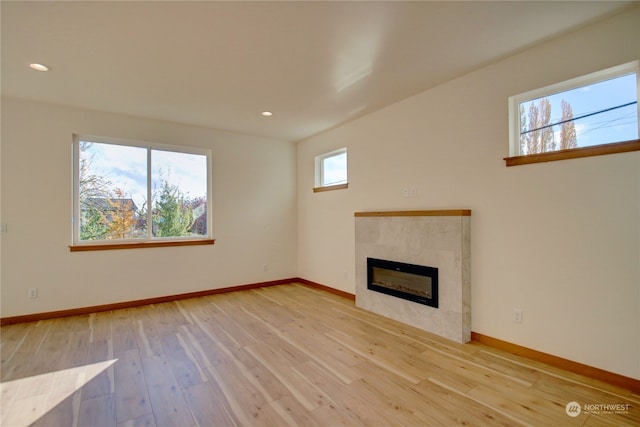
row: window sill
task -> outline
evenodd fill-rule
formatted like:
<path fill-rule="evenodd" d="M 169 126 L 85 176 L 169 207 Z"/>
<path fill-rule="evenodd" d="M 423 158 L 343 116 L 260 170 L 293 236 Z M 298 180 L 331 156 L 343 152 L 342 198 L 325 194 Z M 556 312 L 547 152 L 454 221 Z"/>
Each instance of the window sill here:
<path fill-rule="evenodd" d="M 72 245 L 69 248 L 71 252 L 90 251 L 115 250 L 120 249 L 131 249 L 150 248 L 161 247 L 184 246 L 211 245 L 215 244 L 215 239 L 204 239 L 200 240 L 167 241 L 140 242 L 128 243 L 102 244 Z"/>
<path fill-rule="evenodd" d="M 348 183 L 344 183 L 346 184 L 340 184 L 329 186 L 321 187 L 317 187 L 313 188 L 313 193 L 329 191 L 344 189 L 348 189 Z"/>
<path fill-rule="evenodd" d="M 586 147 L 543 153 L 522 156 L 508 157 L 504 158 L 507 167 L 528 164 L 579 158 L 612 154 L 636 151 L 640 151 L 640 140 L 632 140 L 623 142 Z"/>

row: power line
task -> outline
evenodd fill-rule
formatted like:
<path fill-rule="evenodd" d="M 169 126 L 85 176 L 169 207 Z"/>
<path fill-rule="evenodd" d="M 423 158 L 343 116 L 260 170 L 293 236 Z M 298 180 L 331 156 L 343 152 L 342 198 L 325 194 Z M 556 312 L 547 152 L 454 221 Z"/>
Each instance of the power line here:
<path fill-rule="evenodd" d="M 591 123 L 587 129 L 584 130 L 579 134 L 583 135 L 590 132 L 611 127 L 620 126 L 637 123 L 636 114 L 635 112 L 626 115 L 620 116 L 612 119 L 598 122 Z M 627 120 L 629 121 L 622 121 Z"/>
<path fill-rule="evenodd" d="M 521 136 L 532 132 L 548 128 L 584 118 L 611 111 L 617 109 L 622 108 L 636 104 L 637 104 L 637 101 L 634 101 L 627 103 L 590 113 L 569 119 L 556 122 L 557 123 L 550 124 L 533 129 L 527 130 L 520 133 Z"/>

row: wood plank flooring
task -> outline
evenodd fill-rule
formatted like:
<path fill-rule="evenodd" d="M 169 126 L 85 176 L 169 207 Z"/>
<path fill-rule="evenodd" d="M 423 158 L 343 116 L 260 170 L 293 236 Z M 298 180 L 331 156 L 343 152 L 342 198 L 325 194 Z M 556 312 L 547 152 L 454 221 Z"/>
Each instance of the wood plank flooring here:
<path fill-rule="evenodd" d="M 354 302 L 302 284 L 289 284 L 129 309 L 6 326 L 1 328 L 1 425 L 6 427 L 33 426 L 77 427 L 198 426 L 293 426 L 442 426 L 465 425 L 490 426 L 640 426 L 640 395 L 475 343 L 461 345 L 354 307 Z M 567 416 L 566 405 L 573 400 L 586 408 L 576 417 Z"/>

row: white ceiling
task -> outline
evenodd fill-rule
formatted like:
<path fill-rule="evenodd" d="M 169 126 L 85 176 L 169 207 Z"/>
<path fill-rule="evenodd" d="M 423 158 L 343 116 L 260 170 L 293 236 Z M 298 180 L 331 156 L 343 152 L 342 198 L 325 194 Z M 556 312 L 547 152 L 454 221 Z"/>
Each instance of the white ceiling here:
<path fill-rule="evenodd" d="M 471 71 L 527 47 L 619 11 L 631 2 L 598 1 L 540 2 L 227 2 L 148 1 L 134 2 L 13 2 L 1 1 L 1 87 L 3 95 L 211 127 L 291 141 L 297 141 L 363 115 Z M 41 61 L 52 69 L 45 73 L 30 70 L 28 64 Z M 274 111 L 271 118 L 260 116 L 263 110 Z"/>

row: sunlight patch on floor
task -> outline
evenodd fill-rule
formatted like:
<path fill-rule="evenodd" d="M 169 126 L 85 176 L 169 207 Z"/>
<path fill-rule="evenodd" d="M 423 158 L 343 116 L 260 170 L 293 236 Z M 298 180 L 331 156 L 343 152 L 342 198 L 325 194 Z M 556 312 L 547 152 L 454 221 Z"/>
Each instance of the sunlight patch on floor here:
<path fill-rule="evenodd" d="M 90 364 L 4 382 L 0 384 L 2 415 L 0 424 L 10 426 L 26 426 L 31 424 L 47 413 L 117 361 L 116 359 Z"/>

